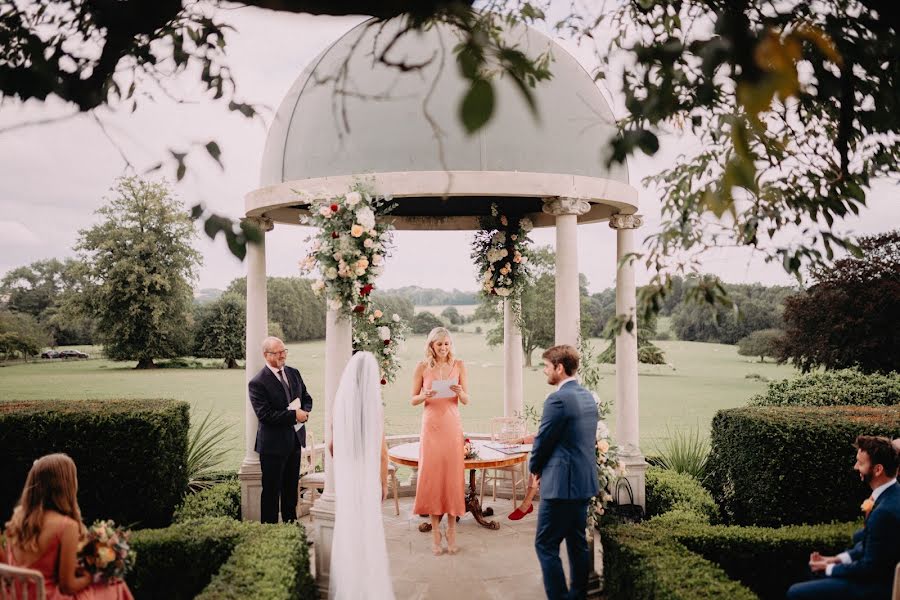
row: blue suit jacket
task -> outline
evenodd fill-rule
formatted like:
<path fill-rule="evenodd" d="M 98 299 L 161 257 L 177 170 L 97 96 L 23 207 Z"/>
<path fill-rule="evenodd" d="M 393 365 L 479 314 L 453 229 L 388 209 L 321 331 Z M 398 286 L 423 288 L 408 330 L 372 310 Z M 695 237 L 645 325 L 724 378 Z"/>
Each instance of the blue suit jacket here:
<path fill-rule="evenodd" d="M 541 423 L 535 438 L 530 463 L 530 471 L 540 476 L 540 493 L 542 499 L 586 500 L 596 495 L 599 491 L 596 457 L 596 431 L 598 420 L 597 406 L 590 392 L 575 382 L 571 381 L 563 385 L 561 389 L 549 396 L 545 402 Z"/>
<path fill-rule="evenodd" d="M 255 446 L 255 451 L 259 453 L 286 456 L 295 450 L 298 442 L 305 447 L 306 435 L 305 427 L 296 432 L 293 427 L 296 422 L 296 412 L 286 409 L 289 403 L 283 387 L 277 376 L 266 366 L 249 382 L 249 398 L 258 419 L 258 428 Z M 291 399 L 300 397 L 302 410 L 309 412 L 312 408 L 313 401 L 297 369 L 285 366 L 284 370 L 290 389 Z"/>
<path fill-rule="evenodd" d="M 854 535 L 854 540 L 859 542 L 848 552 L 854 561 L 847 565 L 839 564 L 832 569 L 832 577 L 836 577 L 872 583 L 885 583 L 890 584 L 893 579 L 895 567 L 900 560 L 900 485 L 894 484 L 883 491 L 876 501 L 863 530 Z"/>

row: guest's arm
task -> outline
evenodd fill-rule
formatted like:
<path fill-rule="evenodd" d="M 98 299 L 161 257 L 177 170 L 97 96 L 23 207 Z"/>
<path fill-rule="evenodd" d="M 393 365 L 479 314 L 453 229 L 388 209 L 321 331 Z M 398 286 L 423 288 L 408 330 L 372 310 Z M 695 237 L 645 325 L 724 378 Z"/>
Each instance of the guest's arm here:
<path fill-rule="evenodd" d="M 566 424 L 565 406 L 562 397 L 555 393 L 549 396 L 546 401 L 539 430 L 535 436 L 530 463 L 530 472 L 539 476 L 558 443 Z"/>
<path fill-rule="evenodd" d="M 875 574 L 892 571 L 895 565 L 894 559 L 898 533 L 898 524 L 895 516 L 888 511 L 873 511 L 867 522 L 868 535 L 864 549 L 860 558 L 848 564 L 836 564 L 828 568 L 829 576 L 857 580 L 872 580 Z"/>
<path fill-rule="evenodd" d="M 76 568 L 78 567 L 77 554 L 78 545 L 81 534 L 81 528 L 77 522 L 71 519 L 67 519 L 60 540 L 58 580 L 60 591 L 66 595 L 73 595 L 89 586 L 92 581 L 92 575 L 88 573 L 76 576 Z"/>
<path fill-rule="evenodd" d="M 469 401 L 467 370 L 465 364 L 461 359 L 458 361 L 460 373 L 458 384 L 450 386 L 451 391 L 455 393 L 462 404 L 467 405 Z"/>
<path fill-rule="evenodd" d="M 250 402 L 253 407 L 259 421 L 269 425 L 292 425 L 299 421 L 297 411 L 278 408 L 272 406 L 268 399 L 264 385 L 258 381 L 251 381 L 248 386 Z"/>
<path fill-rule="evenodd" d="M 423 389 L 424 375 L 425 365 L 421 361 L 417 366 L 413 377 L 411 405 L 416 406 L 424 402 L 435 394 L 434 390 L 427 390 Z"/>

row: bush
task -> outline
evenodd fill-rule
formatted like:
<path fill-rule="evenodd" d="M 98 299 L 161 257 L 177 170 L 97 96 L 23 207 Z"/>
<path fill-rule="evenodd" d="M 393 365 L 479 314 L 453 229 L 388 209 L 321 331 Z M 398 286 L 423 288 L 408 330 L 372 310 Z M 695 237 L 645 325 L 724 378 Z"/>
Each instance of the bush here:
<path fill-rule="evenodd" d="M 859 515 L 859 504 L 870 492 L 852 469 L 855 459 L 854 439 L 861 434 L 900 437 L 900 406 L 888 407 L 750 407 L 719 411 L 713 420 L 707 484 L 726 521 L 736 524 L 777 526 L 781 525 L 855 520 Z"/>
<path fill-rule="evenodd" d="M 750 404 L 758 406 L 777 406 L 781 405 L 802 406 L 833 406 L 837 405 L 884 406 L 900 404 L 900 373 L 896 372 L 886 375 L 871 374 L 867 375 L 855 370 L 846 369 L 842 370 L 806 374 L 793 378 L 770 383 L 766 392 L 751 398 Z"/>
<path fill-rule="evenodd" d="M 682 511 L 695 514 L 707 522 L 714 520 L 717 516 L 716 506 L 711 495 L 695 478 L 689 475 L 656 467 L 649 467 L 646 473 L 646 513 L 648 517 L 652 517 L 673 511 Z"/>
<path fill-rule="evenodd" d="M 241 489 L 240 482 L 236 479 L 217 484 L 187 496 L 183 502 L 176 510 L 173 518 L 174 522 L 179 523 L 194 519 L 212 517 L 227 517 L 237 520 L 241 520 Z"/>
<path fill-rule="evenodd" d="M 747 336 L 742 338 L 737 342 L 739 355 L 744 356 L 759 357 L 760 362 L 764 362 L 765 357 L 776 357 L 778 354 L 778 345 L 784 336 L 784 332 L 779 329 L 766 329 L 753 332 Z"/>
<path fill-rule="evenodd" d="M 682 430 L 676 431 L 673 436 L 669 431 L 669 436 L 662 447 L 655 450 L 658 454 L 655 459 L 657 466 L 673 471 L 689 475 L 702 483 L 706 476 L 706 470 L 710 449 L 708 440 L 700 436 L 699 428 L 695 428 L 688 432 Z"/>
<path fill-rule="evenodd" d="M 269 525 L 218 518 L 189 521 L 164 529 L 133 532 L 131 543 L 137 558 L 135 567 L 126 579 L 137 600 L 153 599 L 177 600 L 195 598 L 227 600 L 233 598 L 252 598 L 256 600 L 273 600 L 316 597 L 316 589 L 309 570 L 309 558 L 305 530 L 299 525 Z"/>
<path fill-rule="evenodd" d="M 443 322 L 440 318 L 428 311 L 424 311 L 416 314 L 412 321 L 411 328 L 414 334 L 423 334 L 427 335 L 433 328 L 445 326 Z"/>
<path fill-rule="evenodd" d="M 167 525 L 187 486 L 186 455 L 189 424 L 189 404 L 172 400 L 120 400 L 46 401 L 0 402 L 0 513 L 8 517 L 17 501 L 29 469 L 36 458 L 54 452 L 63 452 L 72 457 L 78 468 L 79 490 L 78 497 L 84 520 L 109 519 L 128 527 L 155 527 Z"/>

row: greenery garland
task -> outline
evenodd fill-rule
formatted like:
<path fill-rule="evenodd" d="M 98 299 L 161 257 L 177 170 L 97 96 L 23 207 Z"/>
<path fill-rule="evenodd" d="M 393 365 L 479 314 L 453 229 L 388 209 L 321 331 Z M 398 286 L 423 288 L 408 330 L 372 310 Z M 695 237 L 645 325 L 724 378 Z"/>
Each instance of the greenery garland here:
<path fill-rule="evenodd" d="M 378 361 L 381 368 L 381 385 L 394 381 L 400 368 L 400 363 L 398 355 L 400 345 L 404 342 L 409 331 L 409 327 L 396 312 L 387 317 L 380 309 L 375 309 L 370 306 L 370 310 L 360 315 L 355 320 L 353 331 L 353 349 L 357 351 L 367 351 L 372 353 Z"/>
<path fill-rule="evenodd" d="M 477 267 L 483 295 L 513 299 L 516 307 L 529 279 L 530 240 L 527 235 L 533 228 L 532 220 L 519 216 L 510 216 L 500 213 L 496 204 L 492 204 L 490 214 L 479 218 L 480 231 L 476 232 L 472 245 L 472 252 L 471 256 Z"/>

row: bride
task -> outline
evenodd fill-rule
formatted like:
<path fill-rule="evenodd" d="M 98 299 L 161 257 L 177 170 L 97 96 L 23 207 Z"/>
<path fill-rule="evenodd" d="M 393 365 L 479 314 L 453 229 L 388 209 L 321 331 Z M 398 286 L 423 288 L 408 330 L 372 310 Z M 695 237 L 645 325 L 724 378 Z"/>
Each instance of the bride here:
<path fill-rule="evenodd" d="M 358 352 L 350 360 L 344 371 L 335 397 L 333 424 L 333 466 L 335 474 L 336 517 L 331 556 L 329 598 L 333 600 L 394 599 L 387 554 L 380 501 L 385 497 L 387 469 L 379 365 L 370 352 Z"/>

